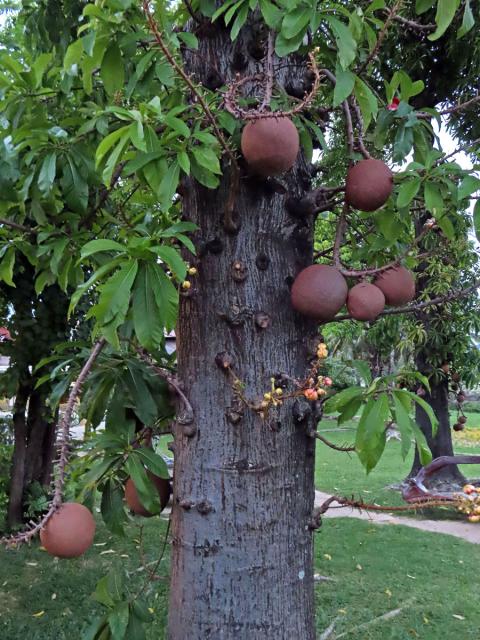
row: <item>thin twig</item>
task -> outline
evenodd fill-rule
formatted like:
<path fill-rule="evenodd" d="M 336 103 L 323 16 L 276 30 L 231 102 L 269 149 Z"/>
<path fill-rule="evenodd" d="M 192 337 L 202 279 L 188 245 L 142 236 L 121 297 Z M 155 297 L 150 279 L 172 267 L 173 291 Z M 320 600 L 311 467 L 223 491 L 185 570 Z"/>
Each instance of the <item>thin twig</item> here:
<path fill-rule="evenodd" d="M 344 446 L 336 445 L 323 436 L 317 431 L 314 432 L 314 437 L 318 439 L 326 445 L 332 449 L 337 451 L 344 452 L 353 452 L 356 450 L 355 446 Z"/>
<path fill-rule="evenodd" d="M 69 447 L 70 443 L 70 429 L 74 407 L 78 397 L 95 361 L 106 343 L 105 339 L 103 338 L 96 342 L 91 352 L 89 357 L 83 366 L 71 390 L 65 411 L 59 427 L 60 453 L 59 458 L 58 471 L 54 485 L 54 495 L 47 512 L 38 523 L 30 521 L 30 527 L 23 531 L 12 536 L 1 538 L 0 542 L 10 546 L 28 542 L 44 528 L 49 520 L 60 507 L 62 503 L 66 467 L 70 453 Z"/>
<path fill-rule="evenodd" d="M 0 218 L 0 225 L 8 226 L 14 229 L 24 232 L 32 234 L 34 234 L 37 232 L 33 229 L 28 227 L 12 221 L 7 219 Z"/>

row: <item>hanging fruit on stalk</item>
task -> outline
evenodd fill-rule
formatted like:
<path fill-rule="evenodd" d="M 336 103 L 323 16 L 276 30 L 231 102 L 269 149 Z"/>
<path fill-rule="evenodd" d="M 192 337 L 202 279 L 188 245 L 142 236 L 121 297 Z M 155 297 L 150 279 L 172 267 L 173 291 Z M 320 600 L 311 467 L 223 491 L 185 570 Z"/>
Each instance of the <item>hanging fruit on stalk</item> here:
<path fill-rule="evenodd" d="M 265 177 L 279 175 L 292 168 L 295 163 L 299 150 L 299 136 L 296 127 L 288 117 L 282 116 L 278 117 L 265 117 L 250 121 L 243 129 L 241 140 L 241 146 L 242 152 L 252 172 Z"/>
<path fill-rule="evenodd" d="M 132 479 L 129 477 L 125 485 L 125 500 L 130 510 L 136 515 L 140 515 L 146 517 L 151 517 L 156 514 L 151 513 L 142 503 L 134 483 Z M 159 477 L 150 472 L 147 473 L 149 477 L 155 486 L 160 499 L 160 512 L 164 509 L 168 503 L 171 492 L 171 485 L 170 480 Z"/>
<path fill-rule="evenodd" d="M 95 521 L 91 513 L 85 506 L 78 503 L 63 503 L 56 512 L 50 517 L 45 526 L 40 532 L 40 539 L 42 545 L 50 555 L 62 558 L 72 558 L 80 556 L 92 545 L 96 528 Z"/>
<path fill-rule="evenodd" d="M 394 307 L 403 305 L 411 301 L 415 296 L 415 280 L 412 272 L 402 266 L 397 266 L 388 269 L 380 273 L 374 281 L 374 285 L 382 291 L 385 297 L 386 304 Z"/>
<path fill-rule="evenodd" d="M 382 161 L 375 159 L 365 159 L 350 167 L 347 174 L 345 195 L 347 203 L 351 206 L 362 211 L 369 212 L 375 211 L 384 205 L 390 196 L 393 189 L 393 174 L 387 165 Z"/>
<path fill-rule="evenodd" d="M 321 264 L 316 264 L 308 267 L 299 273 L 292 286 L 291 293 L 291 299 L 294 309 L 304 315 L 320 321 L 332 320 L 336 314 L 346 302 L 348 291 L 346 280 L 340 272 L 332 266 Z"/>
<path fill-rule="evenodd" d="M 350 315 L 355 319 L 362 321 L 371 321 L 375 320 L 385 307 L 385 297 L 382 291 L 376 286 L 372 284 L 363 282 L 356 285 L 349 290 L 347 300 L 347 308 Z"/>

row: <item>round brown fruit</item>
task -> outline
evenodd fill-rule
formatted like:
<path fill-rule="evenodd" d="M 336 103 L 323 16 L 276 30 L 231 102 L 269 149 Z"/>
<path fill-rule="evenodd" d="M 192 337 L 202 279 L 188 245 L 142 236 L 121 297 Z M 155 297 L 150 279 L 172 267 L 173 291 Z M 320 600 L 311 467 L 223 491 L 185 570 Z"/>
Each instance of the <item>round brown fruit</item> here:
<path fill-rule="evenodd" d="M 255 173 L 267 177 L 281 174 L 293 167 L 299 151 L 299 137 L 297 129 L 291 120 L 286 117 L 270 117 L 248 122 L 242 131 L 241 144 L 242 152 L 250 168 Z"/>
<path fill-rule="evenodd" d="M 59 509 L 50 517 L 44 529 L 40 531 L 40 539 L 42 545 L 50 555 L 62 558 L 72 558 L 80 556 L 92 545 L 95 532 L 95 521 L 91 513 L 85 506 L 78 503 L 69 502 L 61 505 Z"/>
<path fill-rule="evenodd" d="M 453 425 L 453 429 L 458 432 L 464 430 L 465 426 L 464 425 L 458 422 Z"/>
<path fill-rule="evenodd" d="M 374 285 L 369 283 L 359 283 L 350 289 L 347 299 L 347 308 L 350 315 L 357 320 L 366 321 L 373 321 L 382 312 L 385 306 L 385 297 L 382 291 Z"/>
<path fill-rule="evenodd" d="M 291 293 L 291 299 L 294 309 L 306 316 L 324 321 L 332 319 L 345 303 L 348 292 L 348 287 L 345 279 L 339 271 L 332 266 L 316 264 L 306 268 L 299 273 L 292 286 Z"/>
<path fill-rule="evenodd" d="M 464 424 L 468 421 L 467 420 L 466 416 L 461 416 L 458 418 L 458 422 L 462 424 Z"/>
<path fill-rule="evenodd" d="M 140 499 L 136 488 L 132 479 L 129 477 L 125 485 L 125 500 L 130 510 L 137 515 L 140 515 L 146 517 L 151 517 L 154 515 L 145 508 Z M 169 500 L 171 492 L 171 485 L 169 480 L 160 477 L 148 472 L 150 478 L 154 484 L 159 494 L 160 500 L 161 511 L 165 508 Z"/>
<path fill-rule="evenodd" d="M 362 211 L 371 212 L 383 206 L 388 199 L 393 189 L 393 174 L 387 165 L 380 160 L 374 159 L 365 159 L 350 167 L 347 174 L 345 195 L 347 203 L 351 206 Z"/>
<path fill-rule="evenodd" d="M 465 395 L 463 393 L 459 393 L 456 398 L 458 403 L 462 404 L 465 400 Z"/>
<path fill-rule="evenodd" d="M 396 307 L 410 302 L 415 296 L 415 282 L 413 274 L 409 270 L 402 266 L 397 266 L 384 271 L 377 276 L 374 283 L 383 293 L 385 297 L 386 304 Z"/>

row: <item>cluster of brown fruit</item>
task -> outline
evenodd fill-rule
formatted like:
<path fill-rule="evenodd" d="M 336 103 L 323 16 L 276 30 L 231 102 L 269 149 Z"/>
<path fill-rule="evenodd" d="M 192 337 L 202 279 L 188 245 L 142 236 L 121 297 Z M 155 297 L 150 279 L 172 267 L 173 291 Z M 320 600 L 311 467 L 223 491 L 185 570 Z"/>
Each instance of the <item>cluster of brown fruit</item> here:
<path fill-rule="evenodd" d="M 331 321 L 345 303 L 351 316 L 357 320 L 372 321 L 383 311 L 385 305 L 400 306 L 411 301 L 415 295 L 415 281 L 412 273 L 402 266 L 393 267 L 380 273 L 373 283 L 362 282 L 349 289 L 346 280 L 338 270 L 329 265 L 313 265 L 303 270 L 295 280 L 292 290 L 292 304 L 296 310 L 319 321 Z M 280 174 L 290 169 L 295 163 L 299 149 L 299 137 L 295 125 L 287 116 L 261 118 L 249 122 L 243 129 L 241 141 L 242 152 L 253 173 L 267 177 Z M 348 169 L 345 188 L 345 199 L 349 205 L 362 211 L 371 212 L 383 206 L 393 190 L 393 174 L 384 162 L 376 159 L 365 159 Z"/>
<path fill-rule="evenodd" d="M 49 554 L 61 558 L 72 558 L 79 557 L 89 549 L 93 542 L 96 527 L 94 517 L 87 507 L 78 503 L 68 502 L 62 504 L 59 508 L 49 519 L 40 533 L 41 544 Z M 136 515 L 147 517 L 154 515 L 145 508 L 139 497 L 133 481 L 130 477 L 125 484 L 125 501 L 130 510 Z M 171 484 L 169 480 L 161 478 L 149 472 L 148 474 L 157 489 L 160 498 L 161 510 L 165 508 L 168 503 L 171 492 Z"/>
<path fill-rule="evenodd" d="M 460 374 L 456 372 L 450 372 L 450 367 L 449 363 L 443 363 L 441 368 L 445 374 L 449 376 L 450 379 L 449 384 L 449 390 L 455 397 L 457 405 L 457 419 L 453 426 L 455 432 L 464 431 L 467 418 L 464 414 L 462 406 L 465 400 L 465 395 L 461 386 L 460 379 Z"/>
<path fill-rule="evenodd" d="M 380 273 L 375 279 L 373 283 L 362 282 L 348 289 L 347 281 L 337 269 L 331 266 L 317 264 L 308 267 L 300 272 L 293 284 L 291 292 L 292 306 L 302 314 L 320 321 L 331 321 L 342 307 L 346 304 L 349 313 L 353 318 L 363 321 L 371 321 L 377 318 L 386 305 L 396 307 L 401 306 L 411 301 L 415 295 L 415 281 L 412 273 L 404 267 L 400 266 L 390 268 Z"/>
<path fill-rule="evenodd" d="M 463 495 L 460 496 L 461 500 L 461 503 L 459 507 L 459 511 L 466 514 L 470 522 L 475 523 L 480 522 L 480 487 L 470 484 L 468 484 L 463 487 Z"/>

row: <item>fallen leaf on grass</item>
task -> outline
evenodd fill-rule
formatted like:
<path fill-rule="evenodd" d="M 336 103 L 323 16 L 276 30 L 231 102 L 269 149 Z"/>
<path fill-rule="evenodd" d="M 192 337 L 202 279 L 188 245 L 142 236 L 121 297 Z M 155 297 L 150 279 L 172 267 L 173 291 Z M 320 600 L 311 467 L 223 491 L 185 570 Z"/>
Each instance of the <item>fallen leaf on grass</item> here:
<path fill-rule="evenodd" d="M 38 618 L 42 617 L 45 613 L 45 611 L 41 610 L 43 611 L 40 611 L 36 613 L 32 614 L 32 617 Z"/>
<path fill-rule="evenodd" d="M 330 554 L 325 553 L 324 556 L 325 559 L 327 560 L 331 560 L 332 558 Z"/>
<path fill-rule="evenodd" d="M 465 617 L 457 614 L 452 614 L 452 617 L 456 618 L 454 619 L 463 620 L 461 621 L 465 620 Z"/>

